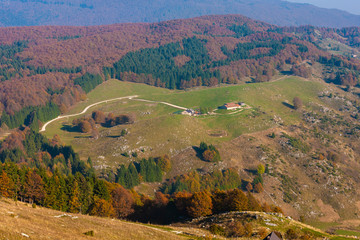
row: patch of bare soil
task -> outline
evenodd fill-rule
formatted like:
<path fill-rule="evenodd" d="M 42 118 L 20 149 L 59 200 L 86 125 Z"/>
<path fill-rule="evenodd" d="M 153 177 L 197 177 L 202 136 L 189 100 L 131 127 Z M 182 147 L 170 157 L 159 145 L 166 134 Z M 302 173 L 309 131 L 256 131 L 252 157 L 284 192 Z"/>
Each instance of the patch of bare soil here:
<path fill-rule="evenodd" d="M 214 137 L 220 137 L 218 138 L 226 137 L 228 135 L 226 131 L 224 130 L 208 130 L 207 133 L 209 136 Z"/>
<path fill-rule="evenodd" d="M 340 219 L 340 218 L 339 214 L 335 211 L 331 205 L 327 204 L 326 204 L 320 199 L 318 200 L 317 201 L 317 205 L 322 213 L 324 214 L 323 216 L 318 219 L 322 222 L 334 222 Z"/>

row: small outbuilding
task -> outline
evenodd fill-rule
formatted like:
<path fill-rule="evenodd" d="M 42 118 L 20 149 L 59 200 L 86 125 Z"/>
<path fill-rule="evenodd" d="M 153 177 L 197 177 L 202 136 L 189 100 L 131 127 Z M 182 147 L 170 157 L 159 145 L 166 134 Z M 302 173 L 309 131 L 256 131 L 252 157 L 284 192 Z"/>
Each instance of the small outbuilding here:
<path fill-rule="evenodd" d="M 186 109 L 185 111 L 181 112 L 182 115 L 195 116 L 199 116 L 200 114 L 199 112 L 192 109 Z"/>
<path fill-rule="evenodd" d="M 282 240 L 282 238 L 278 236 L 275 232 L 271 232 L 268 236 L 263 239 L 264 240 Z"/>

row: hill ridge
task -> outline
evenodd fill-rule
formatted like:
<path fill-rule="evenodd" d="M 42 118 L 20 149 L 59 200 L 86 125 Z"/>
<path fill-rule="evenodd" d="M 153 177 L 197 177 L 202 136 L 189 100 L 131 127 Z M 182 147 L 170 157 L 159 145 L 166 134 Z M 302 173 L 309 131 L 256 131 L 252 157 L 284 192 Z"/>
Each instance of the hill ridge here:
<path fill-rule="evenodd" d="M 88 1 L 78 0 L 76 3 L 65 0 L 61 2 L 56 1 L 31 1 L 9 0 L 4 2 L 0 7 L 0 26 L 23 26 L 46 25 L 70 25 L 79 26 L 100 25 L 127 22 L 158 22 L 166 20 L 196 17 L 198 16 L 220 14 L 242 14 L 252 18 L 283 26 L 296 25 L 312 25 L 330 27 L 339 27 L 360 26 L 360 16 L 349 13 L 341 10 L 320 8 L 309 4 L 296 3 L 279 0 L 256 0 L 258 1 L 247 0 L 237 1 L 239 0 L 224 1 L 207 0 L 195 1 L 196 0 L 168 1 L 158 0 L 149 2 L 144 0 L 130 1 L 120 1 L 108 0 L 104 2 L 97 0 Z"/>

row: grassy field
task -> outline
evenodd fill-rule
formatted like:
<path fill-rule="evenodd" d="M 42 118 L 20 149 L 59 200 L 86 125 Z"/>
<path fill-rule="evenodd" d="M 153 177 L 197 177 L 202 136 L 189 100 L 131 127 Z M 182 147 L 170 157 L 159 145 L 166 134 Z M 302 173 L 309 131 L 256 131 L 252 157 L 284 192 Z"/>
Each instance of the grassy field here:
<path fill-rule="evenodd" d="M 115 114 L 126 113 L 135 113 L 137 119 L 134 124 L 118 126 L 111 128 L 100 128 L 100 138 L 96 140 L 90 138 L 90 134 L 67 131 L 67 126 L 71 126 L 72 118 L 59 120 L 49 125 L 44 134 L 51 139 L 57 133 L 64 143 L 73 145 L 76 151 L 80 152 L 81 157 L 85 159 L 90 156 L 99 168 L 114 167 L 121 163 L 127 163 L 135 160 L 121 155 L 123 153 L 137 152 L 140 157 L 157 156 L 165 154 L 174 155 L 189 147 L 199 145 L 200 141 L 216 144 L 233 139 L 245 133 L 257 132 L 277 126 L 275 118 L 280 119 L 286 126 L 299 122 L 300 113 L 290 108 L 292 100 L 295 96 L 300 97 L 307 108 L 311 108 L 314 104 L 320 102 L 317 95 L 325 87 L 320 83 L 307 81 L 293 76 L 276 82 L 250 84 L 209 88 L 200 88 L 187 91 L 173 91 L 141 84 L 123 82 L 116 80 L 110 80 L 99 86 L 89 94 L 87 100 L 76 105 L 70 110 L 68 114 L 80 112 L 88 105 L 106 99 L 139 94 L 139 98 L 156 101 L 164 101 L 184 107 L 189 108 L 209 107 L 215 109 L 227 102 L 242 101 L 249 105 L 252 109 L 247 109 L 235 114 L 229 114 L 225 111 L 220 111 L 221 114 L 196 117 L 186 116 L 175 114 L 179 109 L 158 103 L 150 103 L 126 99 L 99 105 L 89 110 L 85 115 L 90 115 L 92 110 L 97 109 Z M 121 129 L 126 129 L 129 133 L 124 137 L 120 137 Z M 214 136 L 213 132 L 221 132 L 220 136 Z"/>
<path fill-rule="evenodd" d="M 39 207 L 33 209 L 31 205 L 18 202 L 16 203 L 10 200 L 0 199 L 0 217 L 1 221 L 0 228 L 0 239 L 8 239 L 10 240 L 25 239 L 98 239 L 115 240 L 116 239 L 127 240 L 137 239 L 142 240 L 152 239 L 157 240 L 174 239 L 188 239 L 172 232 L 171 228 L 163 229 L 156 226 L 139 224 L 107 218 L 93 217 L 77 214 L 65 215 L 61 212 Z M 83 233 L 94 230 L 94 236 L 87 236 Z"/>
<path fill-rule="evenodd" d="M 129 222 L 115 219 L 96 217 L 78 214 L 70 214 L 41 207 L 34 208 L 29 204 L 14 201 L 2 198 L 0 201 L 0 217 L 1 221 L 0 228 L 0 239 L 16 240 L 29 238 L 30 239 L 100 239 L 113 240 L 118 239 L 125 240 L 129 239 L 145 240 L 149 239 L 156 240 L 171 239 L 175 240 L 179 239 L 212 239 L 202 237 L 211 235 L 206 229 L 201 229 L 195 226 L 177 226 L 177 223 L 172 226 L 162 226 Z M 269 228 L 268 222 L 275 226 L 269 229 L 279 231 L 283 233 L 290 228 L 294 229 L 298 232 L 309 233 L 322 239 L 326 237 L 329 239 L 354 239 L 341 236 L 336 236 L 325 233 L 320 230 L 293 220 L 264 213 L 256 213 L 262 216 L 259 221 L 253 222 L 255 233 L 259 227 Z M 336 232 L 340 235 L 352 235 L 350 232 L 346 231 Z M 93 231 L 93 236 L 88 236 L 84 234 L 89 231 Z M 238 238 L 241 239 L 259 239 L 257 235 L 250 238 Z M 215 239 L 224 239 L 222 236 Z M 261 220 L 266 218 L 266 221 Z"/>

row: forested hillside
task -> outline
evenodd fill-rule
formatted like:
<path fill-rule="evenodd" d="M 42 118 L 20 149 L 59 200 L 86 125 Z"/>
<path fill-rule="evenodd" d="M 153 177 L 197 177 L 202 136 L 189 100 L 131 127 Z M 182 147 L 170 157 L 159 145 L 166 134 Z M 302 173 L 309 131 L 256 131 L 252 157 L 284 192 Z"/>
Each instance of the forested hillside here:
<path fill-rule="evenodd" d="M 284 212 L 296 218 L 321 221 L 354 220 L 360 212 L 357 201 L 359 193 L 358 168 L 360 127 L 359 82 L 360 61 L 359 56 L 360 28 L 279 27 L 237 15 L 222 16 L 210 16 L 148 24 L 144 23 L 86 27 L 13 27 L 0 29 L 0 92 L 1 132 L 4 137 L 0 144 L 0 195 L 60 210 L 147 222 L 166 223 L 230 211 L 254 210 L 269 212 Z M 45 132 L 38 133 L 39 126 L 60 114 L 66 115 L 48 125 Z M 225 103 L 240 107 L 235 110 L 220 109 Z M 181 114 L 184 109 L 193 112 L 194 117 Z M 234 236 L 227 225 L 226 236 Z M 245 236 L 245 230 L 235 236 Z M 248 225 L 242 221 L 240 229 Z"/>
<path fill-rule="evenodd" d="M 122 0 L 121 1 L 107 0 L 106 1 L 94 0 L 87 1 L 81 0 L 74 1 L 66 0 L 61 1 L 49 0 L 36 1 L 36 0 L 27 1 L 15 0 L 3 0 L 0 6 L 0 26 L 24 26 L 47 25 L 75 25 L 79 26 L 98 25 L 131 22 L 156 22 L 168 20 L 218 14 L 241 14 L 256 19 L 283 26 L 290 26 L 310 25 L 332 27 L 339 27 L 358 26 L 360 23 L 360 17 L 340 10 L 319 8 L 309 4 L 302 4 L 278 0 L 244 0 L 240 1 L 236 0 L 225 1 L 203 0 L 185 0 L 177 1 L 173 0 L 167 1 L 160 0 L 152 1 L 136 0 L 131 2 Z"/>
<path fill-rule="evenodd" d="M 214 16 L 149 24 L 123 24 L 94 27 L 46 27 L 0 28 L 1 58 L 0 110 L 4 113 L 1 120 L 3 127 L 13 128 L 22 124 L 37 126 L 62 112 L 66 112 L 68 108 L 77 102 L 86 98 L 86 94 L 103 81 L 111 77 L 126 81 L 140 82 L 161 87 L 182 89 L 198 86 L 213 86 L 221 83 L 260 82 L 269 81 L 273 76 L 283 72 L 308 77 L 312 74 L 312 64 L 318 63 L 324 66 L 323 77 L 334 83 L 353 86 L 358 82 L 359 61 L 355 58 L 338 55 L 333 56 L 331 51 L 318 47 L 320 42 L 328 38 L 348 46 L 354 52 L 358 46 L 358 28 L 333 29 L 309 27 L 303 28 L 281 28 L 261 22 L 254 21 L 239 15 Z M 330 72 L 324 68 L 333 67 Z"/>

